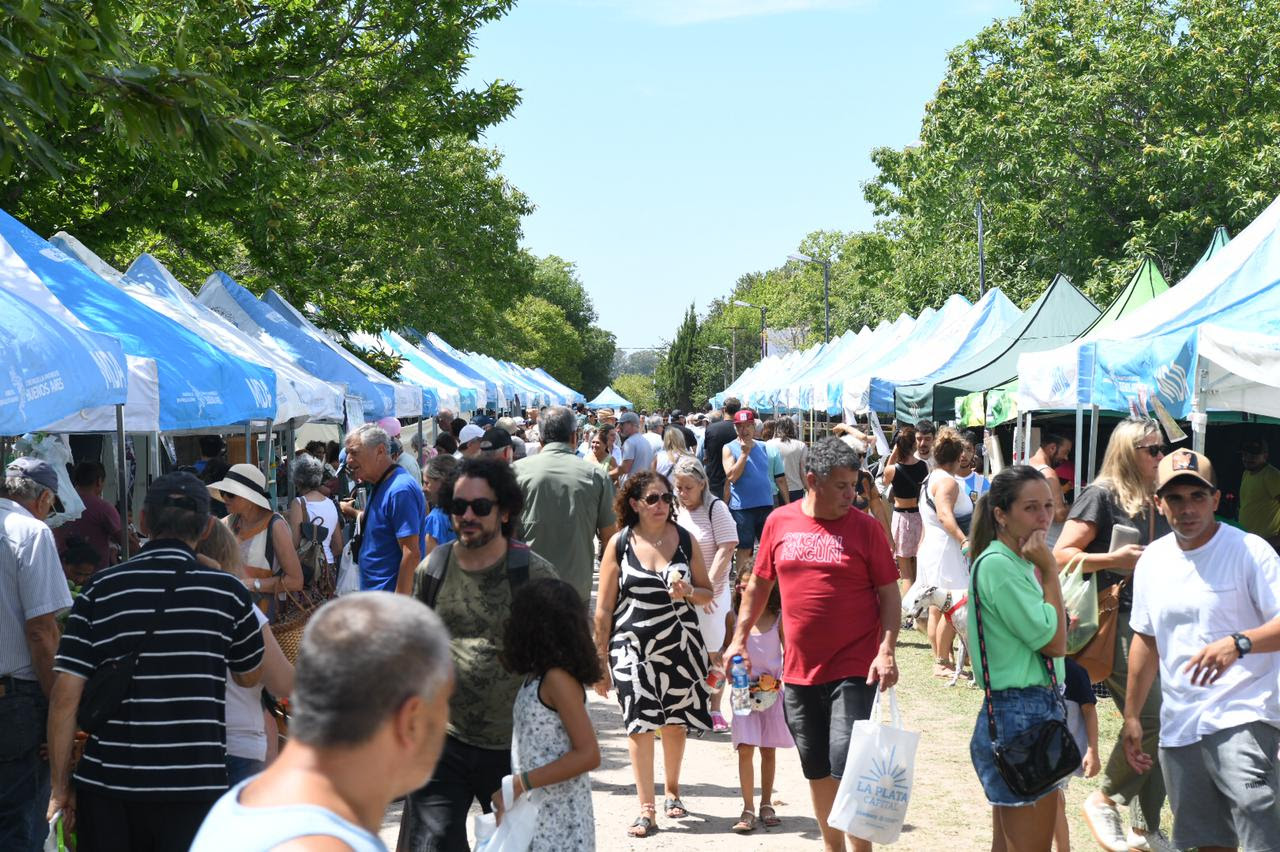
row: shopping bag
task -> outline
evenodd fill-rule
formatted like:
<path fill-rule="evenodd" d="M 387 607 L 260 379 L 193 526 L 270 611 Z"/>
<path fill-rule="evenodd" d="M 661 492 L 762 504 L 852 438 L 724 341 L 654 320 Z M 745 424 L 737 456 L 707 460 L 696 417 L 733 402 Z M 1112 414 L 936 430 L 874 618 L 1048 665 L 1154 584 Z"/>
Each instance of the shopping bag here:
<path fill-rule="evenodd" d="M 1069 562 L 1060 575 L 1063 602 L 1067 618 L 1066 643 L 1068 656 L 1077 653 L 1087 645 L 1099 629 L 1099 610 L 1097 586 L 1091 575 L 1084 574 L 1078 563 L 1083 561 L 1083 554 L 1079 554 Z"/>
<path fill-rule="evenodd" d="M 356 592 L 360 590 L 360 580 L 359 569 L 352 551 L 352 545 L 349 541 L 345 544 L 339 560 L 339 566 L 335 588 L 335 596 L 341 596 L 351 592 Z"/>
<path fill-rule="evenodd" d="M 516 800 L 514 794 L 514 777 L 508 774 L 502 781 L 503 816 L 501 821 L 485 840 L 481 840 L 481 834 L 488 831 L 487 821 L 483 827 L 479 819 L 474 822 L 478 837 L 474 852 L 527 852 L 536 832 L 538 822 L 540 790 L 529 791 Z"/>
<path fill-rule="evenodd" d="M 49 831 L 41 852 L 67 852 L 67 847 L 65 843 L 63 828 L 63 813 L 60 809 L 55 812 L 53 817 L 49 822 Z"/>
<path fill-rule="evenodd" d="M 891 688 L 883 692 L 877 691 L 870 719 L 854 722 L 844 769 L 828 822 L 829 826 L 855 837 L 875 843 L 892 843 L 897 840 L 903 826 L 911 794 L 915 754 L 920 734 L 903 729 L 895 691 Z M 882 724 L 881 699 L 886 691 L 889 697 L 891 723 Z"/>

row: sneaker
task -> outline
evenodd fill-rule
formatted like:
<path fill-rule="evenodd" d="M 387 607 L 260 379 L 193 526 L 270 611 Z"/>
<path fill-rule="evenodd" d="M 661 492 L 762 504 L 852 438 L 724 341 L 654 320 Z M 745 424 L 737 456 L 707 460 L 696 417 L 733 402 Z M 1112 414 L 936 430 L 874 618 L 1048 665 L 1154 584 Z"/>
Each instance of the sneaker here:
<path fill-rule="evenodd" d="M 1082 808 L 1085 819 L 1097 843 L 1107 852 L 1129 852 L 1130 847 L 1118 809 L 1114 804 L 1098 803 L 1086 798 Z"/>
<path fill-rule="evenodd" d="M 1130 829 L 1127 832 L 1127 842 L 1130 850 L 1134 852 L 1177 852 L 1176 848 L 1161 831 L 1150 831 L 1144 835 Z"/>
<path fill-rule="evenodd" d="M 712 726 L 713 733 L 723 733 L 730 730 L 730 725 L 721 713 L 717 712 L 711 712 Z"/>

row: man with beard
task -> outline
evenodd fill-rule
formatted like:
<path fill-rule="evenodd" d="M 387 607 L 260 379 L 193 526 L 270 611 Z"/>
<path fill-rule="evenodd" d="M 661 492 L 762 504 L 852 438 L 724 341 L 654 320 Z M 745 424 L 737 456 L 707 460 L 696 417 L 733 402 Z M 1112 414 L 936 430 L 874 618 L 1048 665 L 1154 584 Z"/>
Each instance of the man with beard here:
<path fill-rule="evenodd" d="M 1269 464 L 1269 449 L 1265 439 L 1246 440 L 1241 446 L 1240 455 L 1244 470 L 1240 487 L 1239 520 L 1242 528 L 1265 539 L 1276 549 L 1280 544 L 1280 470 Z"/>
<path fill-rule="evenodd" d="M 438 546 L 416 571 L 413 594 L 435 610 L 450 632 L 455 681 L 446 740 L 436 772 L 428 784 L 407 797 L 402 828 L 405 841 L 400 848 L 412 852 L 464 852 L 468 849 L 466 821 L 473 799 L 488 813 L 492 796 L 511 769 L 512 706 L 523 679 L 506 671 L 498 657 L 515 590 L 530 579 L 558 577 L 550 564 L 510 536 L 523 508 L 523 496 L 512 468 L 500 458 L 465 459 L 441 487 L 439 503 L 451 517 L 458 540 Z"/>
<path fill-rule="evenodd" d="M 1048 542 L 1052 547 L 1060 534 L 1069 512 L 1069 508 L 1064 498 L 1061 482 L 1057 476 L 1055 469 L 1070 459 L 1073 440 L 1045 430 L 1041 436 L 1039 450 L 1028 460 L 1028 464 L 1043 475 L 1048 483 L 1054 500 L 1054 515 L 1047 537 Z"/>

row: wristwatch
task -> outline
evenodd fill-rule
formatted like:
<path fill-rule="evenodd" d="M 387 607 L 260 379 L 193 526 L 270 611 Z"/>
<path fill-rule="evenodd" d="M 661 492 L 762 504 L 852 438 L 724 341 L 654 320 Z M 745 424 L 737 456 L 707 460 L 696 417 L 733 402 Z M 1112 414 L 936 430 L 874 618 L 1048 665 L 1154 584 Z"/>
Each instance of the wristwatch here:
<path fill-rule="evenodd" d="M 1244 656 L 1252 650 L 1252 642 L 1248 637 L 1241 633 L 1234 633 L 1230 635 L 1234 642 L 1240 658 Z"/>
<path fill-rule="evenodd" d="M 261 578 L 255 578 L 253 582 L 253 589 L 257 592 L 262 592 Z"/>

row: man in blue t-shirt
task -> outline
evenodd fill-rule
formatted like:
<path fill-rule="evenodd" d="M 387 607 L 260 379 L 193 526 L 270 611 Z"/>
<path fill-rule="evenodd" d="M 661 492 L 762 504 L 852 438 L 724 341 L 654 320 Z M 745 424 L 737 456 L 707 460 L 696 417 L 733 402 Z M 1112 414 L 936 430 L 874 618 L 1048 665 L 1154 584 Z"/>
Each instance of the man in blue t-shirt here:
<path fill-rule="evenodd" d="M 425 544 L 424 538 L 425 500 L 421 488 L 407 472 L 393 461 L 390 454 L 390 439 L 386 431 L 373 424 L 365 424 L 352 431 L 346 438 L 347 470 L 368 488 L 368 501 L 361 517 L 361 541 L 357 556 L 361 590 L 380 590 L 410 594 L 415 570 L 421 559 Z"/>
<path fill-rule="evenodd" d="M 756 414 L 750 409 L 742 409 L 733 414 L 733 423 L 738 437 L 724 446 L 722 453 L 722 462 L 729 491 L 729 507 L 737 525 L 738 536 L 737 565 L 739 576 L 749 569 L 754 546 L 760 539 L 765 521 L 773 507 L 775 486 L 783 503 L 787 503 L 789 495 L 784 472 L 774 475 L 774 466 L 764 444 L 755 440 Z"/>

